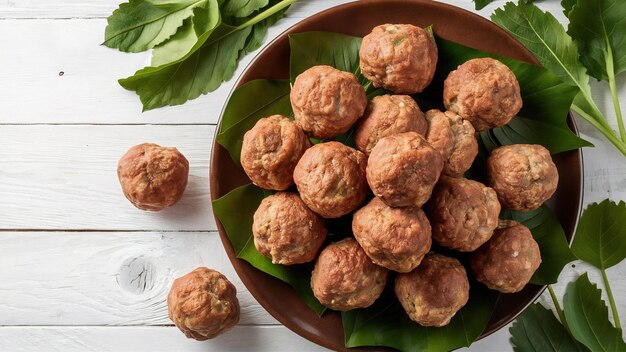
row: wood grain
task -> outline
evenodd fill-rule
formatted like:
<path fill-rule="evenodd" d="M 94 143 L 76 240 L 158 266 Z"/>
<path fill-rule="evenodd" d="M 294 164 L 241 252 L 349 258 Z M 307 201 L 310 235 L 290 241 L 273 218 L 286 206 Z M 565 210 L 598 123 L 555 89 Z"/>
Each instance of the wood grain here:
<path fill-rule="evenodd" d="M 63 126 L 56 125 L 0 125 L 0 140 L 3 146 L 0 150 L 0 229 L 59 229 L 193 231 L 207 231 L 216 229 L 210 204 L 208 170 L 214 130 L 214 126 L 164 126 L 154 125 L 132 126 L 82 125 Z M 181 201 L 174 206 L 157 213 L 138 210 L 131 205 L 123 195 L 116 175 L 117 161 L 132 145 L 150 141 L 165 146 L 175 146 L 190 160 L 190 174 L 187 189 Z"/>
<path fill-rule="evenodd" d="M 214 126 L 206 125 L 192 126 L 136 125 L 128 126 L 91 125 L 6 125 L 0 127 L 0 139 L 3 143 L 0 153 L 3 166 L 0 170 L 0 230 L 18 229 L 93 230 L 109 230 L 208 231 L 216 229 L 211 210 L 208 183 L 208 169 Z M 152 142 L 167 146 L 177 146 L 191 163 L 189 185 L 180 203 L 161 212 L 156 213 L 137 210 L 124 198 L 116 176 L 117 162 L 130 146 L 144 142 Z M 583 137 L 590 139 L 597 147 L 584 149 L 585 173 L 587 180 L 584 186 L 585 204 L 609 197 L 617 200 L 626 199 L 626 168 L 622 162 L 610 162 L 622 160 L 618 152 L 588 127 Z"/>
<path fill-rule="evenodd" d="M 50 0 L 46 1 L 34 0 L 0 0 L 0 18 L 17 19 L 36 19 L 47 18 L 61 19 L 74 18 L 106 18 L 124 1 L 120 0 Z M 303 18 L 332 6 L 352 1 L 353 0 L 300 0 L 293 7 L 288 16 L 298 18 Z M 466 6 L 471 7 L 471 2 L 467 0 L 456 1 Z"/>
<path fill-rule="evenodd" d="M 0 55 L 0 73 L 2 105 L 0 112 L 0 124 L 191 124 L 216 123 L 223 105 L 237 78 L 256 53 L 247 54 L 240 62 L 232 79 L 224 84 L 216 91 L 189 102 L 182 106 L 168 107 L 141 113 L 142 108 L 138 96 L 133 92 L 124 90 L 116 80 L 131 75 L 136 71 L 149 64 L 150 56 L 148 52 L 133 54 L 123 53 L 100 45 L 103 39 L 106 20 L 102 18 L 85 19 L 80 17 L 94 17 L 93 12 L 100 11 L 104 17 L 117 4 L 118 0 L 27 1 L 23 0 L 0 1 L 0 24 L 0 33 L 12 33 L 0 36 L 0 46 L 6 54 Z M 321 10 L 347 1 L 320 0 L 312 1 L 300 1 L 288 12 L 288 16 L 270 28 L 267 42 L 303 18 Z M 473 8 L 470 0 L 450 2 L 468 9 Z M 545 7 L 558 7 L 558 1 L 545 2 Z M 488 7 L 480 13 L 487 16 L 490 12 Z M 50 19 L 60 13 L 64 19 Z M 32 20 L 9 19 L 24 16 Z M 626 99 L 626 92 L 621 97 Z"/>
<path fill-rule="evenodd" d="M 126 54 L 101 46 L 107 17 L 122 0 L 0 0 L 0 133 L 0 289 L 0 351 L 232 351 L 320 351 L 324 350 L 281 326 L 258 305 L 238 279 L 215 233 L 208 188 L 208 168 L 214 125 L 235 80 L 226 83 L 218 90 L 181 106 L 164 108 L 144 113 L 136 95 L 121 88 L 116 81 L 149 64 L 149 53 Z M 169 323 L 164 300 L 172 280 L 202 264 L 223 271 L 238 287 L 243 324 L 216 340 L 200 343 L 187 339 Z M 118 158 L 131 146 L 146 141 L 178 147 L 192 163 L 189 187 L 181 203 L 160 213 L 137 211 L 122 195 L 115 172 Z M 623 157 L 590 126 L 579 119 L 581 134 L 597 146 L 584 150 L 585 167 L 584 204 L 608 198 L 626 200 L 626 168 Z M 266 43 L 299 20 L 347 0 L 300 0 L 287 12 L 287 17 L 271 28 Z M 578 261 L 566 267 L 554 289 L 561 296 L 568 282 L 588 271 L 593 282 L 600 282 L 597 271 Z M 621 274 L 626 268 L 625 262 L 608 271 L 621 313 L 626 311 L 626 280 Z M 510 351 L 506 328 L 468 349 L 472 351 Z M 610 98 L 605 83 L 591 82 L 595 99 L 615 127 Z M 558 0 L 545 0 L 536 4 L 566 23 Z M 497 0 L 478 13 L 487 17 L 507 0 Z M 242 59 L 235 74 L 236 79 L 254 56 L 254 52 Z M 472 0 L 443 1 L 472 11 Z M 619 76 L 620 100 L 626 101 L 626 76 Z M 540 300 L 551 307 L 547 293 Z"/>
<path fill-rule="evenodd" d="M 34 351 L 57 352 L 135 352 L 139 351 L 162 352 L 182 351 L 193 352 L 220 352 L 224 351 L 239 352 L 245 352 L 256 351 L 260 352 L 323 351 L 327 350 L 310 342 L 282 326 L 243 326 L 239 325 L 216 339 L 202 342 L 186 339 L 182 333 L 175 327 L 56 327 L 0 327 L 0 350 L 7 352 L 27 352 Z"/>
<path fill-rule="evenodd" d="M 239 63 L 233 78 L 211 94 L 202 96 L 181 106 L 161 108 L 143 113 L 139 97 L 133 92 L 127 91 L 118 84 L 117 80 L 129 76 L 150 63 L 150 52 L 133 54 L 123 53 L 101 45 L 106 21 L 102 19 L 76 19 L 62 20 L 47 19 L 43 20 L 0 20 L 0 33 L 13 33 L 0 36 L 0 46 L 5 54 L 0 55 L 0 94 L 2 105 L 0 112 L 0 124 L 199 124 L 216 123 L 225 102 L 237 78 L 257 53 L 247 54 Z M 299 19 L 285 18 L 269 29 L 268 37 L 273 38 L 295 23 Z"/>
<path fill-rule="evenodd" d="M 0 267 L 4 268 L 0 277 L 0 325 L 6 326 L 17 325 L 169 325 L 166 299 L 173 280 L 200 266 L 206 266 L 224 273 L 236 286 L 241 306 L 241 324 L 246 325 L 278 324 L 253 298 L 238 278 L 223 249 L 218 234 L 214 232 L 178 232 L 168 233 L 148 232 L 134 233 L 112 232 L 62 232 L 50 233 L 28 232 L 0 233 Z"/>

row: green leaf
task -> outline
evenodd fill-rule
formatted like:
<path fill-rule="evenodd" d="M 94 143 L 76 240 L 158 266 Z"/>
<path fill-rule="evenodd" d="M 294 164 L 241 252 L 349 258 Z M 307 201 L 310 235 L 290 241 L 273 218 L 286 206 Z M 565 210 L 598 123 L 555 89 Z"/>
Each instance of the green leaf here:
<path fill-rule="evenodd" d="M 594 145 L 574 135 L 572 131 L 565 125 L 561 126 L 530 118 L 520 117 L 518 116 L 506 125 L 492 130 L 489 132 L 485 131 L 480 134 L 492 134 L 498 145 L 521 144 L 541 144 L 554 154 Z"/>
<path fill-rule="evenodd" d="M 561 3 L 562 9 L 563 7 L 563 12 L 567 18 L 569 15 L 569 13 L 572 9 L 577 3 L 578 0 L 562 0 Z"/>
<path fill-rule="evenodd" d="M 285 8 L 272 16 L 261 22 L 260 22 L 252 28 L 252 31 L 247 40 L 244 48 L 245 54 L 256 50 L 261 47 L 266 37 L 268 28 L 284 17 L 285 13 L 289 8 Z M 270 3 L 273 4 L 274 2 Z"/>
<path fill-rule="evenodd" d="M 290 78 L 292 85 L 295 81 L 295 78 L 301 73 L 310 68 L 317 65 L 328 65 L 340 70 L 360 75 L 359 58 L 359 51 L 362 39 L 357 37 L 350 36 L 338 33 L 322 32 L 306 32 L 304 33 L 297 33 L 289 35 L 290 53 Z"/>
<path fill-rule="evenodd" d="M 122 3 L 107 20 L 108 24 L 105 30 L 105 38 L 104 45 L 127 52 L 138 52 L 147 50 L 161 43 L 173 35 L 182 24 L 184 20 L 190 17 L 194 8 L 200 6 L 206 6 L 207 0 L 184 0 L 167 2 L 154 0 L 131 0 L 126 3 Z M 211 11 L 218 12 L 217 6 L 212 6 Z"/>
<path fill-rule="evenodd" d="M 564 28 L 552 14 L 542 11 L 534 5 L 520 2 L 517 5 L 509 1 L 504 7 L 496 10 L 491 17 L 492 21 L 509 32 L 527 48 L 528 48 L 541 63 L 545 67 L 556 74 L 566 83 L 577 86 L 583 91 L 590 91 L 588 83 L 589 78 L 584 67 L 579 61 L 577 46 L 567 34 Z"/>
<path fill-rule="evenodd" d="M 544 68 L 472 49 L 437 37 L 440 58 L 433 85 L 416 97 L 422 104 L 431 108 L 441 108 L 441 99 L 442 83 L 449 72 L 468 60 L 481 57 L 490 57 L 500 60 L 514 72 L 520 84 L 522 99 L 524 103 L 521 111 L 510 123 L 502 127 L 480 133 L 483 139 L 488 135 L 492 142 L 486 150 L 490 151 L 495 147 L 503 145 L 524 143 L 533 144 L 542 144 L 553 153 L 557 153 L 593 145 L 574 134 L 567 125 L 567 115 L 573 100 L 578 92 L 577 88 L 562 82 L 555 74 Z"/>
<path fill-rule="evenodd" d="M 473 285 L 469 303 L 452 321 L 450 326 L 442 328 L 423 328 L 410 321 L 389 290 L 376 302 L 373 308 L 355 310 L 342 315 L 347 346 L 379 345 L 413 350 L 444 351 L 468 345 L 480 335 L 490 318 L 497 294 L 481 285 Z M 484 146 L 496 147 L 508 138 L 522 138 L 526 141 L 536 141 L 555 150 L 573 148 L 579 139 L 566 129 L 565 118 L 571 101 L 576 93 L 576 88 L 561 82 L 559 78 L 543 68 L 506 59 L 502 59 L 519 77 L 525 102 L 525 116 L 517 118 L 510 131 L 523 137 L 500 136 L 485 134 L 479 135 L 483 157 L 489 155 Z M 217 141 L 228 150 L 234 160 L 238 162 L 243 134 L 260 118 L 278 113 L 292 117 L 289 101 L 289 81 L 274 81 L 260 80 L 247 83 L 234 92 L 226 107 Z M 338 65 L 358 74 L 358 38 L 318 32 L 294 35 L 290 39 L 298 55 L 292 54 L 292 77 L 313 65 L 322 64 Z M 555 281 L 564 264 L 574 259 L 568 247 L 563 230 L 550 210 L 544 207 L 534 212 L 524 213 L 509 213 L 509 218 L 514 218 L 529 227 L 540 245 L 543 261 L 532 282 L 540 284 Z M 437 38 L 440 60 L 435 80 L 427 90 L 416 96 L 422 107 L 442 107 L 442 83 L 447 74 L 459 64 L 470 58 L 491 55 Z M 331 221 L 326 223 L 331 233 L 349 235 L 350 228 Z M 343 43 L 351 48 L 344 53 L 340 47 L 325 44 L 330 42 Z M 344 143 L 351 143 L 351 131 L 337 138 Z M 564 144 L 560 145 L 552 140 L 563 131 Z M 238 220 L 244 216 L 238 213 Z M 249 245 L 248 250 L 256 251 Z M 360 81 L 366 86 L 368 81 Z"/>
<path fill-rule="evenodd" d="M 256 25 L 262 25 L 262 21 L 275 22 L 272 16 L 283 16 L 283 10 L 296 0 L 284 0 L 263 11 L 251 19 L 236 27 L 231 26 L 223 23 L 216 27 L 201 34 L 194 45 L 187 54 L 176 61 L 158 66 L 150 66 L 138 71 L 134 75 L 118 81 L 124 88 L 135 91 L 140 97 L 144 111 L 168 105 L 178 105 L 219 88 L 222 82 L 231 78 L 236 68 L 238 59 L 245 49 L 249 36 Z"/>
<path fill-rule="evenodd" d="M 480 10 L 495 0 L 474 0 L 476 10 Z"/>
<path fill-rule="evenodd" d="M 145 111 L 167 105 L 179 105 L 189 100 L 217 89 L 222 82 L 232 77 L 239 55 L 239 51 L 243 49 L 247 37 L 250 32 L 250 28 L 239 30 L 234 27 L 222 24 L 209 34 L 205 46 L 197 44 L 204 41 L 202 36 L 188 54 L 174 62 L 154 67 L 147 67 L 137 72 L 132 76 L 118 81 L 126 89 L 135 91 L 139 95 Z"/>
<path fill-rule="evenodd" d="M 325 32 L 303 32 L 289 35 L 290 51 L 290 80 L 293 85 L 297 76 L 306 70 L 317 65 L 328 65 L 340 70 L 353 73 L 361 83 L 366 91 L 369 100 L 378 95 L 388 94 L 389 92 L 381 88 L 376 89 L 371 84 L 361 73 L 359 63 L 359 52 L 362 38 L 337 33 Z M 338 141 L 351 147 L 355 147 L 354 135 L 354 126 L 350 130 L 332 139 L 334 141 Z M 321 141 L 312 139 L 313 144 Z"/>
<path fill-rule="evenodd" d="M 192 18 L 189 18 L 184 21 L 182 26 L 177 31 L 177 32 L 166 41 L 156 46 L 152 51 L 151 66 L 158 66 L 173 62 L 185 56 L 197 41 L 197 37 L 194 30 Z"/>
<path fill-rule="evenodd" d="M 206 32 L 212 31 L 220 22 L 219 11 L 212 10 L 218 7 L 217 0 L 208 0 L 205 6 L 201 6 L 194 9 L 194 16 L 185 20 L 183 24 L 176 33 L 166 41 L 153 49 L 151 66 L 159 66 L 173 62 L 183 57 L 191 50 L 198 40 L 198 36 Z"/>
<path fill-rule="evenodd" d="M 607 269 L 619 263 L 626 258 L 626 204 L 622 200 L 617 204 L 607 199 L 599 203 L 590 204 L 583 213 L 578 223 L 575 237 L 572 246 L 572 250 L 578 258 L 591 264 L 597 268 L 602 270 Z"/>
<path fill-rule="evenodd" d="M 390 283 L 388 288 L 376 302 L 368 308 L 349 311 L 342 314 L 346 347 L 371 346 L 387 346 L 403 351 L 448 351 L 470 345 L 483 331 L 491 316 L 498 294 L 477 284 L 472 286 L 468 304 L 459 311 L 447 326 L 439 328 L 429 327 L 423 327 L 411 321 L 402 307 L 397 300 Z"/>
<path fill-rule="evenodd" d="M 534 54 L 544 67 L 553 72 L 565 83 L 578 87 L 584 96 L 591 100 L 591 96 L 588 76 L 585 68 L 579 60 L 578 49 L 576 45 L 566 32 L 564 28 L 552 14 L 542 11 L 534 5 L 520 2 L 516 5 L 510 1 L 502 8 L 496 10 L 491 17 L 492 21 L 509 32 L 529 50 Z"/>
<path fill-rule="evenodd" d="M 557 319 L 554 315 L 551 310 L 545 308 L 538 303 L 530 306 L 518 317 L 509 329 L 511 336 L 511 342 L 515 352 L 569 352 L 576 351 L 585 352 L 589 350 L 586 347 L 575 340 Z"/>
<path fill-rule="evenodd" d="M 233 93 L 227 104 L 221 121 L 220 130 L 217 136 L 217 142 L 227 150 L 234 161 L 239 164 L 243 135 L 254 126 L 259 119 L 276 114 L 292 117 L 293 114 L 289 98 L 290 88 L 289 81 L 255 80 L 247 83 L 236 89 Z"/>
<path fill-rule="evenodd" d="M 610 74 L 617 75 L 626 70 L 626 1 L 620 0 L 578 0 L 577 4 L 570 9 L 568 17 L 570 21 L 568 31 L 579 47 L 580 59 L 587 69 L 588 74 L 599 80 L 608 80 Z"/>
<path fill-rule="evenodd" d="M 601 297 L 601 290 L 594 284 L 590 282 L 586 273 L 573 282 L 568 284 L 563 301 L 565 318 L 572 334 L 576 339 L 588 347 L 591 351 L 626 351 L 626 344 L 622 339 L 622 333 L 620 329 L 616 329 L 608 320 L 608 311 L 605 303 Z"/>
<path fill-rule="evenodd" d="M 291 285 L 307 305 L 320 316 L 326 308 L 317 301 L 312 292 L 310 285 L 311 268 L 305 265 L 285 266 L 271 263 L 269 259 L 259 253 L 255 248 L 252 237 L 252 229 L 253 215 L 261 201 L 271 193 L 258 187 L 248 184 L 235 189 L 222 197 L 213 201 L 213 210 L 226 231 L 227 235 L 233 246 L 238 258 L 245 260 L 256 268 Z"/>
<path fill-rule="evenodd" d="M 568 263 L 576 259 L 569 247 L 562 227 L 553 213 L 546 205 L 535 210 L 527 212 L 521 212 L 505 210 L 501 214 L 500 218 L 514 220 L 523 224 L 529 228 L 540 248 L 542 263 L 531 279 L 531 283 L 542 285 L 549 284 L 557 282 L 558 277 L 564 266 Z"/>
<path fill-rule="evenodd" d="M 480 10 L 482 9 L 486 6 L 494 1 L 495 0 L 474 0 L 476 10 Z M 527 3 L 530 3 L 534 1 L 535 0 L 523 0 Z"/>
<path fill-rule="evenodd" d="M 269 0 L 227 0 L 223 6 L 223 11 L 225 16 L 246 17 L 250 15 L 255 11 L 264 7 L 268 5 Z"/>

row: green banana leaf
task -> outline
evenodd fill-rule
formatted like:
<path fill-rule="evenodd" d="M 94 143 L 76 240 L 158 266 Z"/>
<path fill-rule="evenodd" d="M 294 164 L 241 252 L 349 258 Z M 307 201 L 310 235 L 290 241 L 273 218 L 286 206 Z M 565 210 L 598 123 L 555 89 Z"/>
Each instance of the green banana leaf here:
<path fill-rule="evenodd" d="M 570 131 L 565 120 L 576 91 L 543 68 L 479 51 L 436 37 L 439 50 L 439 62 L 433 83 L 423 92 L 413 96 L 424 111 L 431 108 L 443 109 L 442 94 L 443 81 L 449 72 L 462 63 L 472 58 L 489 56 L 497 58 L 509 66 L 516 75 L 520 84 L 524 105 L 518 116 L 506 126 L 478 134 L 479 156 L 467 176 L 479 180 L 484 180 L 485 160 L 491 150 L 501 145 L 516 143 L 536 143 L 545 145 L 553 154 L 590 145 Z M 472 283 L 470 300 L 446 328 L 424 328 L 410 321 L 397 301 L 389 287 L 374 305 L 366 309 L 358 309 L 342 314 L 346 346 L 385 346 L 403 350 L 444 351 L 470 345 L 482 332 L 490 319 L 498 294 L 477 283 Z M 257 252 L 251 239 L 252 216 L 261 200 L 270 193 L 250 184 L 234 190 L 213 203 L 214 211 L 225 229 L 239 257 L 261 270 L 290 284 L 308 305 L 320 315 L 325 309 L 314 297 L 309 286 L 311 265 L 289 266 L 275 265 Z M 293 113 L 289 104 L 290 81 L 255 80 L 237 89 L 231 97 L 225 110 L 217 140 L 230 154 L 238 165 L 243 134 L 261 118 L 277 113 L 292 117 Z M 315 64 L 330 65 L 355 73 L 369 93 L 369 98 L 386 91 L 371 87 L 371 83 L 363 78 L 358 67 L 358 52 L 360 39 L 335 33 L 315 32 L 290 35 L 292 81 L 296 74 Z M 503 216 L 515 219 L 526 224 L 540 244 L 543 263 L 533 279 L 534 283 L 542 284 L 553 282 L 563 267 L 572 257 L 560 223 L 546 206 L 527 214 L 504 212 Z M 329 236 L 331 241 L 350 233 L 349 218 L 326 222 L 330 233 L 342 236 Z M 351 146 L 353 142 L 350 131 L 337 139 Z"/>

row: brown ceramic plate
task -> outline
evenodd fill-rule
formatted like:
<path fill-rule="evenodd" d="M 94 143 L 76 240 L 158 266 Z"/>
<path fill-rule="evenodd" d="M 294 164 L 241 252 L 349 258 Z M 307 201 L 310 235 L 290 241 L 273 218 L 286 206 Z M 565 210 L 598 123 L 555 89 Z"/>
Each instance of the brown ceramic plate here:
<path fill-rule="evenodd" d="M 280 35 L 261 52 L 247 68 L 238 81 L 236 87 L 255 79 L 289 79 L 289 55 L 288 34 L 311 31 L 331 31 L 357 36 L 365 36 L 376 25 L 387 23 L 409 23 L 423 27 L 433 25 L 435 33 L 441 37 L 470 47 L 538 65 L 537 60 L 518 42 L 490 21 L 465 10 L 453 6 L 432 1 L 416 0 L 371 0 L 350 3 L 332 8 L 303 20 Z M 256 269 L 246 262 L 237 258 L 232 246 L 220 222 L 216 219 L 220 235 L 228 255 L 241 279 L 252 294 L 267 311 L 284 325 L 307 339 L 333 350 L 346 351 L 340 314 L 329 310 L 320 318 L 304 303 L 289 285 Z M 551 204 L 570 241 L 581 209 L 582 162 L 580 150 L 557 154 L 554 160 L 561 176 L 559 187 Z M 247 176 L 232 160 L 226 150 L 214 141 L 211 164 L 211 199 L 217 199 L 236 187 L 249 183 Z M 511 321 L 539 296 L 545 287 L 528 285 L 522 292 L 501 296 L 490 322 L 481 336 L 486 336 L 496 331 Z M 569 117 L 569 126 L 575 131 L 574 121 Z"/>

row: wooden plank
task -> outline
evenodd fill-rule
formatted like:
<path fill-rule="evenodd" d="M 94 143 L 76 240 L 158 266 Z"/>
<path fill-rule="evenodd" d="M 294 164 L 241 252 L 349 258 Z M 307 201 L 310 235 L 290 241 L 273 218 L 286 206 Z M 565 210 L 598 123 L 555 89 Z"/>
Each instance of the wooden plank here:
<path fill-rule="evenodd" d="M 329 351 L 303 338 L 282 326 L 238 326 L 230 331 L 212 340 L 200 342 L 188 339 L 175 327 L 16 327 L 0 327 L 0 350 L 10 352 L 44 351 L 49 352 L 160 352 L 182 351 L 191 352 L 207 352 L 238 351 L 245 352 L 254 351 L 261 352 L 292 351 Z"/>
<path fill-rule="evenodd" d="M 3 166 L 0 170 L 0 209 L 0 229 L 48 229 L 141 230 L 164 230 L 173 231 L 186 230 L 207 231 L 216 229 L 210 207 L 208 171 L 214 126 L 170 126 L 150 125 L 128 126 L 90 125 L 73 126 L 61 125 L 7 125 L 0 128 L 0 138 L 4 146 L 0 151 Z M 190 179 L 186 194 L 179 204 L 158 213 L 138 211 L 123 197 L 116 175 L 116 163 L 130 146 L 147 141 L 178 147 L 191 162 Z M 591 140 L 598 147 L 584 149 L 585 174 L 587 178 L 584 188 L 586 203 L 597 201 L 610 197 L 615 200 L 626 199 L 626 167 L 616 161 L 623 157 L 590 127 L 581 124 L 585 137 Z"/>
<path fill-rule="evenodd" d="M 94 232 L 56 232 L 50 233 L 28 232 L 0 233 L 0 267 L 7 269 L 0 271 L 0 326 L 19 325 L 167 325 L 171 323 L 167 315 L 166 298 L 173 280 L 200 266 L 205 266 L 218 270 L 228 277 L 237 288 L 241 307 L 241 324 L 248 325 L 278 324 L 275 320 L 258 304 L 238 278 L 223 248 L 217 232 L 160 233 L 156 232 L 126 233 Z"/>
<path fill-rule="evenodd" d="M 123 0 L 52 0 L 48 1 L 28 0 L 0 0 L 0 18 L 13 19 L 56 18 L 106 18 L 114 11 Z M 287 15 L 296 18 L 302 18 L 307 17 L 314 13 L 339 4 L 349 2 L 354 0 L 300 0 L 293 7 Z M 458 0 L 449 2 L 465 5 L 470 4 L 469 0 Z"/>
<path fill-rule="evenodd" d="M 252 53 L 242 58 L 232 79 L 210 94 L 202 96 L 181 106 L 161 108 L 143 113 L 139 97 L 133 92 L 124 90 L 116 81 L 132 74 L 150 63 L 150 54 L 146 52 L 134 54 L 123 53 L 101 45 L 106 21 L 102 19 L 87 19 L 49 20 L 0 20 L 0 33 L 11 33 L 0 37 L 0 46 L 5 54 L 0 55 L 0 94 L 2 105 L 0 112 L 0 124 L 57 124 L 61 123 L 116 124 L 140 123 L 181 124 L 216 123 L 225 102 L 236 80 L 256 54 Z M 297 18 L 285 18 L 269 29 L 267 42 L 295 23 Z"/>
<path fill-rule="evenodd" d="M 43 2 L 35 0 L 0 0 L 0 18 L 9 19 L 43 19 L 54 18 L 58 19 L 75 18 L 107 18 L 124 0 L 52 0 Z M 299 18 L 305 18 L 328 8 L 355 0 L 298 0 L 288 12 L 288 17 Z M 509 0 L 496 0 L 480 11 L 474 10 L 474 4 L 472 0 L 440 0 L 440 2 L 447 3 L 479 14 L 487 17 L 497 8 L 502 6 Z M 537 4 L 542 8 L 551 10 L 561 20 L 560 3 L 556 0 Z"/>
<path fill-rule="evenodd" d="M 5 326 L 28 325 L 165 325 L 170 324 L 167 316 L 165 299 L 172 280 L 201 265 L 217 269 L 229 277 L 237 287 L 242 308 L 241 325 L 260 325 L 277 323 L 253 299 L 239 280 L 226 256 L 216 233 L 137 233 L 77 232 L 43 233 L 0 233 L 0 247 L 3 253 L 0 257 L 0 266 L 11 269 L 0 273 L 0 324 Z M 567 283 L 585 272 L 589 272 L 593 282 L 600 283 L 599 273 L 586 264 L 577 262 L 566 267 L 559 283 L 553 286 L 561 298 Z M 617 274 L 626 268 L 626 262 L 609 270 L 608 274 L 612 281 L 614 292 L 622 292 L 626 286 L 626 279 Z M 16 343 L 20 336 L 12 330 L 0 327 L 0 350 L 4 350 L 2 343 Z M 494 340 L 490 339 L 476 344 L 474 351 L 485 350 L 477 347 L 493 345 Z M 618 300 L 618 310 L 626 311 L 626 301 Z M 547 291 L 540 301 L 550 306 L 550 300 Z M 502 330 L 495 341 L 503 340 L 506 330 Z M 13 334 L 5 340 L 2 334 Z M 30 257 L 23 253 L 34 253 Z"/>
<path fill-rule="evenodd" d="M 329 351 L 301 337 L 283 326 L 239 326 L 213 340 L 200 342 L 187 339 L 174 327 L 134 327 L 0 327 L 0 350 L 15 352 L 37 351 L 56 352 L 83 352 L 92 351 L 105 352 L 109 351 L 116 352 L 126 351 L 139 352 L 158 352 L 185 351 L 189 352 L 234 351 L 248 352 L 252 350 L 259 352 L 292 351 Z M 462 348 L 459 352 L 501 352 L 512 351 L 509 341 L 508 326 L 487 338 L 474 343 L 470 348 Z"/>
<path fill-rule="evenodd" d="M 303 338 L 282 326 L 240 326 L 213 340 L 200 342 L 187 339 L 174 327 L 169 326 L 149 327 L 126 327 L 0 327 L 0 350 L 15 352 L 37 351 L 56 352 L 81 352 L 92 351 L 105 352 L 110 351 L 155 352 L 188 351 L 186 352 L 235 351 L 248 352 L 252 350 L 260 352 L 265 351 L 326 351 L 328 350 Z M 508 326 L 487 338 L 473 344 L 471 348 L 458 350 L 464 352 L 470 351 L 481 352 L 495 351 L 500 352 L 510 351 Z"/>
<path fill-rule="evenodd" d="M 0 229 L 72 229 L 118 230 L 207 231 L 216 229 L 212 213 L 209 195 L 209 162 L 215 126 L 167 126 L 151 125 L 129 126 L 85 125 L 7 125 L 0 127 L 0 140 L 3 146 L 0 150 Z M 190 160 L 190 174 L 187 189 L 181 201 L 174 206 L 157 213 L 138 210 L 123 196 L 116 174 L 117 161 L 132 145 L 150 141 L 165 146 L 176 146 Z"/>
<path fill-rule="evenodd" d="M 180 106 L 163 108 L 141 113 L 141 104 L 134 92 L 126 91 L 117 83 L 117 79 L 129 76 L 150 62 L 150 53 L 127 54 L 101 46 L 106 21 L 102 18 L 57 20 L 51 19 L 29 20 L 0 20 L 0 33 L 11 33 L 0 37 L 0 46 L 8 55 L 0 55 L 0 82 L 0 94 L 2 105 L 0 112 L 0 124 L 88 123 L 107 124 L 147 123 L 174 124 L 215 123 L 236 79 L 257 53 L 249 54 L 241 60 L 233 79 L 225 83 L 216 91 Z M 117 1 L 82 0 L 41 2 L 32 0 L 0 1 L 0 18 L 18 13 L 28 17 L 51 16 L 58 12 L 65 17 L 78 17 L 74 11 L 83 11 L 90 16 L 92 11 L 114 7 Z M 346 1 L 317 0 L 297 2 L 289 16 L 270 28 L 266 43 L 305 16 Z M 473 4 L 469 1 L 448 1 L 471 10 Z M 541 4 L 545 8 L 558 6 L 557 2 Z M 491 11 L 484 10 L 481 14 L 488 15 Z M 626 100 L 626 91 L 620 96 Z"/>

